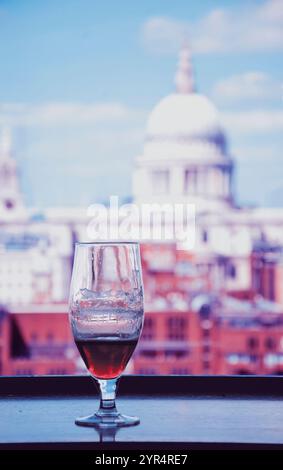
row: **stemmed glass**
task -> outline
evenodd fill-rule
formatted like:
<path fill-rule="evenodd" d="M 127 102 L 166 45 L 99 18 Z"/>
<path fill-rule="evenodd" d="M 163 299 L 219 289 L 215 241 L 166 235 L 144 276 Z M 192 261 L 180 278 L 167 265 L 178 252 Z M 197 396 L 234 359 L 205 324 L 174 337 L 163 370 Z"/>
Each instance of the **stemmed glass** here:
<path fill-rule="evenodd" d="M 143 292 L 139 244 L 132 242 L 109 243 L 98 242 L 96 243 L 76 243 L 71 285 L 70 290 L 69 317 L 75 342 L 83 360 L 90 373 L 99 385 L 101 395 L 100 406 L 97 412 L 90 416 L 75 419 L 76 424 L 86 426 L 131 426 L 139 423 L 139 418 L 122 415 L 117 411 L 115 403 L 117 380 L 123 372 L 134 351 L 141 333 L 143 322 Z"/>

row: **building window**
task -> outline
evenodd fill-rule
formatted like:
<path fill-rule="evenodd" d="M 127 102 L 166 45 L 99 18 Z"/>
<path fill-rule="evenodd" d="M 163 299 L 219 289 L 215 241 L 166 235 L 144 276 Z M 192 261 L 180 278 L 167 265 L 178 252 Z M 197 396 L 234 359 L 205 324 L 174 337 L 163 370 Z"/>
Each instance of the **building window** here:
<path fill-rule="evenodd" d="M 53 342 L 54 338 L 54 336 L 53 332 L 48 332 L 46 338 L 47 336 L 47 341 L 49 342 Z"/>
<path fill-rule="evenodd" d="M 174 368 L 171 370 L 171 374 L 174 375 L 187 375 L 191 373 L 187 368 Z"/>
<path fill-rule="evenodd" d="M 171 358 L 176 359 L 181 359 L 186 357 L 189 355 L 189 351 L 187 350 L 165 350 L 164 353 L 165 357 L 169 359 Z"/>
<path fill-rule="evenodd" d="M 67 370 L 63 368 L 57 368 L 59 369 L 54 368 L 56 369 L 50 369 L 47 371 L 47 375 L 65 375 L 69 372 Z"/>
<path fill-rule="evenodd" d="M 14 206 L 14 204 L 12 200 L 8 199 L 6 200 L 5 201 L 5 205 L 6 209 L 10 209 L 9 210 L 13 208 Z"/>
<path fill-rule="evenodd" d="M 153 193 L 156 195 L 161 195 L 166 194 L 169 190 L 169 171 L 167 170 L 156 170 L 158 171 L 153 171 L 152 176 Z"/>
<path fill-rule="evenodd" d="M 210 368 L 210 362 L 208 361 L 203 361 L 203 368 L 205 374 Z"/>
<path fill-rule="evenodd" d="M 211 352 L 211 348 L 209 344 L 205 344 L 204 346 L 203 344 L 203 353 L 205 354 L 209 354 Z"/>
<path fill-rule="evenodd" d="M 275 338 L 269 337 L 267 339 L 266 337 L 265 344 L 265 348 L 268 350 L 275 350 L 276 348 L 276 343 L 274 339 Z"/>
<path fill-rule="evenodd" d="M 202 241 L 203 243 L 207 243 L 208 241 L 208 234 L 207 230 L 204 229 L 202 232 Z"/>
<path fill-rule="evenodd" d="M 253 354 L 251 355 L 250 356 L 250 362 L 253 363 L 257 363 L 258 361 L 258 356 L 257 356 Z"/>
<path fill-rule="evenodd" d="M 258 346 L 258 339 L 254 337 L 249 337 L 247 340 L 247 345 L 249 349 L 256 349 Z"/>
<path fill-rule="evenodd" d="M 153 350 L 142 350 L 140 354 L 142 357 L 149 358 L 155 358 L 157 355 L 157 351 Z"/>
<path fill-rule="evenodd" d="M 173 340 L 185 340 L 187 336 L 187 330 L 186 332 L 187 325 L 187 321 L 185 318 L 181 317 L 170 317 L 167 322 L 168 335 L 168 339 Z"/>
<path fill-rule="evenodd" d="M 208 319 L 211 313 L 211 306 L 208 304 L 203 304 L 200 309 L 199 312 L 200 315 L 202 319 Z M 204 323 L 203 321 L 202 324 Z M 203 326 L 204 328 L 204 325 Z"/>
<path fill-rule="evenodd" d="M 156 370 L 153 368 L 141 368 L 137 370 L 137 374 L 144 375 L 156 375 Z"/>
<path fill-rule="evenodd" d="M 196 191 L 196 170 L 192 169 L 188 170 L 185 170 L 184 179 L 184 193 L 189 194 L 194 194 Z"/>
<path fill-rule="evenodd" d="M 155 336 L 155 322 L 152 318 L 148 317 L 146 317 L 144 321 L 144 323 L 142 337 L 143 340 L 153 340 Z"/>
<path fill-rule="evenodd" d="M 236 267 L 233 263 L 229 262 L 228 263 L 226 266 L 226 275 L 232 279 L 235 279 L 237 274 Z"/>
<path fill-rule="evenodd" d="M 203 338 L 209 338 L 210 336 L 210 329 L 202 329 L 202 334 Z"/>

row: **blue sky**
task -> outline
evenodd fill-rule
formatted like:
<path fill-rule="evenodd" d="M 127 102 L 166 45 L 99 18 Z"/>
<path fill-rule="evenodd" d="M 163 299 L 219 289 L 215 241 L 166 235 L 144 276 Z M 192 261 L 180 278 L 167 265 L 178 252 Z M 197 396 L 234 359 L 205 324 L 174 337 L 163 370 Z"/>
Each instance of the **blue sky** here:
<path fill-rule="evenodd" d="M 141 153 L 147 116 L 158 100 L 175 89 L 173 83 L 179 45 L 185 35 L 189 35 L 193 52 L 197 89 L 211 98 L 218 107 L 237 164 L 236 189 L 239 202 L 269 205 L 283 205 L 283 174 L 282 137 L 283 123 L 282 96 L 283 0 L 247 1 L 194 1 L 144 0 L 140 2 L 123 1 L 69 0 L 40 2 L 35 0 L 0 0 L 0 125 L 10 125 L 13 129 L 15 152 L 22 174 L 22 182 L 27 204 L 40 206 L 84 204 L 105 199 L 112 193 L 125 197 L 131 195 L 131 175 L 135 156 Z"/>

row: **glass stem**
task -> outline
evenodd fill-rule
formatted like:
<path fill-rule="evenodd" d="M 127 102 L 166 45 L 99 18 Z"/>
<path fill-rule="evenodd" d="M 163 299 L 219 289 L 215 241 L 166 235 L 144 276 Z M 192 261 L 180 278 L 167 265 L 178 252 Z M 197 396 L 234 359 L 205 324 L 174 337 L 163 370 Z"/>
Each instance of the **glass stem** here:
<path fill-rule="evenodd" d="M 97 414 L 102 415 L 117 414 L 116 403 L 115 405 L 116 394 L 117 382 L 117 378 L 111 379 L 106 380 L 102 379 L 96 379 L 99 385 L 101 396 L 100 402 L 100 406 Z"/>

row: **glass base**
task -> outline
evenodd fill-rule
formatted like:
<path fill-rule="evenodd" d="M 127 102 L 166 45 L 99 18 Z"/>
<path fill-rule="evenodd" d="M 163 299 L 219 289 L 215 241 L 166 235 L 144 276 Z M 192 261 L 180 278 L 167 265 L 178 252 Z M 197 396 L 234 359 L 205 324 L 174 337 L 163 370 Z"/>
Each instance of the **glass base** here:
<path fill-rule="evenodd" d="M 75 420 L 75 424 L 80 426 L 93 427 L 109 427 L 113 426 L 120 427 L 134 426 L 139 424 L 141 420 L 137 417 L 134 417 L 121 414 L 117 412 L 115 413 L 104 413 L 98 412 L 89 416 L 78 418 Z"/>

